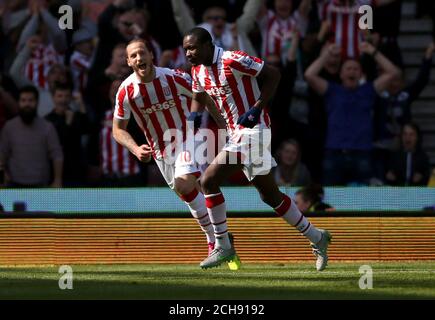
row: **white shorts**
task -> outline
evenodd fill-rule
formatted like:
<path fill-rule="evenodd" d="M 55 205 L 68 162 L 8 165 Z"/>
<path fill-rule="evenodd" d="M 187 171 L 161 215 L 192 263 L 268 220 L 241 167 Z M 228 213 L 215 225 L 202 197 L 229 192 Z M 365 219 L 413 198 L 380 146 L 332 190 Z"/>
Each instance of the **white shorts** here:
<path fill-rule="evenodd" d="M 198 179 L 200 177 L 201 173 L 197 165 L 193 162 L 189 151 L 182 151 L 175 157 L 175 162 L 167 161 L 163 159 L 154 159 L 168 185 L 173 190 L 175 186 L 175 179 L 181 176 L 191 174 L 195 175 Z"/>
<path fill-rule="evenodd" d="M 233 153 L 238 153 L 242 155 L 242 162 L 244 165 L 243 171 L 249 181 L 251 181 L 258 175 L 267 175 L 273 167 L 278 166 L 271 154 L 271 129 L 263 124 L 259 124 L 251 129 L 249 128 L 237 129 L 231 133 L 228 141 L 223 148 L 223 150 Z"/>

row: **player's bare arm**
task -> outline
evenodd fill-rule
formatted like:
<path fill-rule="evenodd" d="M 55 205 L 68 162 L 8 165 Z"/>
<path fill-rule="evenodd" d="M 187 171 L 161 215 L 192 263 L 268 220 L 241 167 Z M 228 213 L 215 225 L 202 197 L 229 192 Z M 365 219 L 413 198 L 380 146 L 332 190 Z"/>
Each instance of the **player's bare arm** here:
<path fill-rule="evenodd" d="M 196 131 L 201 125 L 202 116 L 201 113 L 204 109 L 206 104 L 207 104 L 207 95 L 205 92 L 197 93 L 194 92 L 192 96 L 191 111 L 191 112 L 187 120 L 194 123 L 194 130 Z"/>
<path fill-rule="evenodd" d="M 362 42 L 360 45 L 360 52 L 371 55 L 383 72 L 381 74 L 378 78 L 376 78 L 373 84 L 375 89 L 377 93 L 383 92 L 387 87 L 390 82 L 396 77 L 400 76 L 401 71 L 387 58 L 381 53 L 372 45 L 367 42 Z"/>
<path fill-rule="evenodd" d="M 225 119 L 223 117 L 213 100 L 212 101 L 211 97 L 206 94 L 207 103 L 206 103 L 205 107 L 207 111 L 208 111 L 215 121 L 219 129 L 225 129 L 227 128 Z"/>
<path fill-rule="evenodd" d="M 209 102 L 210 104 L 209 99 L 211 99 L 206 92 L 193 92 L 192 97 L 191 112 L 201 112 L 204 110 L 204 106 L 206 106 Z"/>
<path fill-rule="evenodd" d="M 151 161 L 152 149 L 150 146 L 144 144 L 140 146 L 138 145 L 127 130 L 128 120 L 123 120 L 114 118 L 113 123 L 113 136 L 116 141 L 125 147 L 133 154 L 142 162 L 147 162 Z"/>
<path fill-rule="evenodd" d="M 272 66 L 265 64 L 262 69 L 258 77 L 262 81 L 261 92 L 259 99 L 256 102 L 253 107 L 262 109 L 269 101 L 274 95 L 280 81 L 281 76 L 280 71 L 276 68 Z"/>

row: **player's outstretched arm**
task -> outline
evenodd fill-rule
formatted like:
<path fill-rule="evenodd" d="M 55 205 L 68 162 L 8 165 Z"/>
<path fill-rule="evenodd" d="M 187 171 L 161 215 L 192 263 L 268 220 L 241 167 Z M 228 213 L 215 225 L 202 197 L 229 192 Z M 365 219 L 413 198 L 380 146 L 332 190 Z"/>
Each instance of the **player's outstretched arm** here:
<path fill-rule="evenodd" d="M 124 120 L 115 118 L 113 120 L 113 130 L 112 128 L 114 138 L 117 142 L 125 147 L 133 154 L 142 162 L 150 162 L 152 153 L 153 152 L 151 147 L 147 145 L 143 145 L 139 146 L 137 144 L 130 134 L 129 134 L 127 130 L 128 120 Z"/>

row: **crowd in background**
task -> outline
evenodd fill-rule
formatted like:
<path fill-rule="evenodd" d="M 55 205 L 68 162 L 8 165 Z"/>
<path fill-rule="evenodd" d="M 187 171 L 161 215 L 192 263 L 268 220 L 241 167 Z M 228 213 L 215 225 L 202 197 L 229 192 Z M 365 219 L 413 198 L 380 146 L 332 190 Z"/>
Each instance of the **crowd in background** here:
<path fill-rule="evenodd" d="M 210 32 L 215 44 L 227 50 L 242 50 L 279 68 L 282 75 L 277 93 L 269 106 L 272 122 L 272 150 L 278 163 L 274 175 L 278 184 L 291 186 L 336 185 L 427 185 L 431 170 L 428 156 L 422 149 L 420 128 L 412 122 L 411 107 L 429 81 L 434 45 L 428 42 L 426 51 L 421 53 L 422 62 L 418 75 L 407 84 L 404 79 L 402 54 L 397 41 L 400 28 L 402 0 L 222 0 L 218 1 L 180 0 L 71 0 L 66 2 L 74 9 L 73 30 L 58 28 L 58 8 L 66 1 L 48 0 L 0 0 L 0 164 L 4 173 L 3 185 L 9 187 L 47 187 L 148 186 L 165 185 L 156 165 L 139 163 L 129 152 L 114 141 L 111 132 L 116 90 L 131 71 L 126 62 L 125 45 L 135 37 L 145 38 L 150 45 L 157 66 L 190 70 L 182 46 L 182 34 L 198 24 Z M 358 7 L 364 4 L 370 4 L 374 10 L 374 30 L 360 30 Z M 417 7 L 418 17 L 435 12 L 433 2 L 421 1 Z M 146 139 L 133 120 L 129 122 L 129 130 L 139 144 L 146 143 Z M 310 198 L 313 203 L 321 202 L 316 187 L 300 193 L 301 200 Z M 229 184 L 247 184 L 242 174 L 233 177 Z M 204 114 L 203 125 L 216 130 L 212 118 Z"/>

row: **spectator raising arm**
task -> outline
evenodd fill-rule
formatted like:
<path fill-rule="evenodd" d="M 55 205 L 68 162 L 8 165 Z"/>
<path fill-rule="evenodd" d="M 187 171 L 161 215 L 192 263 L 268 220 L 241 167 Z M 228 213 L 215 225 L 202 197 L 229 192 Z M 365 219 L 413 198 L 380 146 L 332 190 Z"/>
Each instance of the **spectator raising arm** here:
<path fill-rule="evenodd" d="M 396 77 L 400 75 L 400 69 L 398 68 L 380 52 L 372 45 L 367 42 L 362 42 L 360 45 L 360 49 L 361 53 L 364 53 L 372 56 L 378 65 L 382 70 L 382 74 L 375 79 L 373 83 L 375 89 L 378 94 L 387 89 L 388 84 Z"/>
<path fill-rule="evenodd" d="M 27 85 L 31 85 L 32 83 L 25 75 L 24 71 L 26 64 L 30 58 L 33 50 L 38 47 L 41 42 L 41 38 L 37 35 L 33 35 L 28 39 L 25 47 L 21 49 L 12 64 L 9 72 L 11 77 L 17 86 L 19 87 Z"/>
<path fill-rule="evenodd" d="M 195 26 L 195 22 L 191 14 L 190 15 L 190 10 L 188 6 L 186 4 L 184 0 L 171 0 L 172 7 L 174 15 L 174 20 L 175 20 L 179 30 L 181 34 L 185 34 L 186 33 Z"/>
<path fill-rule="evenodd" d="M 256 19 L 262 5 L 262 1 L 254 0 L 247 0 L 245 4 L 243 9 L 243 13 L 236 21 L 237 28 L 238 32 L 247 33 L 248 33 L 254 28 Z"/>
<path fill-rule="evenodd" d="M 57 19 L 51 15 L 47 9 L 43 8 L 40 12 L 40 15 L 48 30 L 49 41 L 53 44 L 53 46 L 58 53 L 63 53 L 67 50 L 68 46 L 66 37 L 66 33 L 61 29 L 59 28 Z"/>
<path fill-rule="evenodd" d="M 26 25 L 20 37 L 17 47 L 19 51 L 26 43 L 30 37 L 36 34 L 40 25 L 40 17 L 47 28 L 49 40 L 53 45 L 57 52 L 62 53 L 67 50 L 67 41 L 65 32 L 58 27 L 58 22 L 56 18 L 52 16 L 50 12 L 45 8 L 42 7 L 38 0 L 32 0 L 30 6 L 31 4 L 32 17 Z"/>
<path fill-rule="evenodd" d="M 305 78 L 308 83 L 313 89 L 317 93 L 320 95 L 324 95 L 328 87 L 328 82 L 319 75 L 321 71 L 325 66 L 329 55 L 335 44 L 330 44 L 323 48 L 320 56 L 309 66 L 305 73 Z"/>
<path fill-rule="evenodd" d="M 407 90 L 410 96 L 410 101 L 417 99 L 420 94 L 427 85 L 429 83 L 431 67 L 433 54 L 435 49 L 435 45 L 432 41 L 428 46 L 417 76 L 415 80 L 408 86 Z"/>
<path fill-rule="evenodd" d="M 32 14 L 30 19 L 26 24 L 20 35 L 20 37 L 18 41 L 17 50 L 18 51 L 19 51 L 25 46 L 28 41 L 30 37 L 34 36 L 37 32 L 39 24 L 39 5 L 37 1 L 33 1 L 30 5 L 30 10 Z"/>

